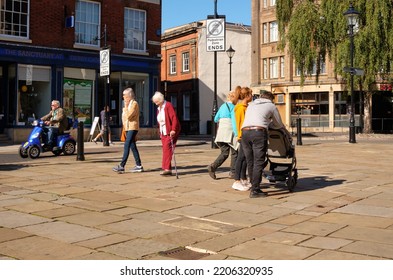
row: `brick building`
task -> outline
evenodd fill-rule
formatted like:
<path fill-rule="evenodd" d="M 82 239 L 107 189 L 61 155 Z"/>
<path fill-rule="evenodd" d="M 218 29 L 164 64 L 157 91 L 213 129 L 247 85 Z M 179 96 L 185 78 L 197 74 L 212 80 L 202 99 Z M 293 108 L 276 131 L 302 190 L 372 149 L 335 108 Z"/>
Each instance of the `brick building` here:
<path fill-rule="evenodd" d="M 66 0 L 62 1 L 44 0 L 2 0 L 0 7 L 0 133 L 6 133 L 15 144 L 24 140 L 31 129 L 30 122 L 35 119 L 49 112 L 51 99 L 58 99 L 70 117 L 84 121 L 87 128 L 102 109 L 105 103 L 109 103 L 113 129 L 120 126 L 122 106 L 122 90 L 127 87 L 132 87 L 136 93 L 141 110 L 141 137 L 152 137 L 154 132 L 152 128 L 155 121 L 155 111 L 150 98 L 159 85 L 159 75 L 161 59 L 160 39 L 161 35 L 161 0 Z M 105 47 L 110 48 L 110 76 L 100 76 L 100 51 Z"/>
<path fill-rule="evenodd" d="M 218 107 L 226 101 L 226 95 L 238 85 L 245 86 L 250 86 L 251 68 L 250 54 L 251 32 L 250 26 L 225 22 L 225 50 L 217 52 L 217 80 L 214 79 L 214 52 L 207 51 L 206 32 L 206 19 L 165 30 L 162 36 L 162 46 L 161 82 L 167 99 L 175 105 L 182 127 L 183 134 L 210 134 L 215 85 L 216 89 Z M 229 65 L 230 60 L 227 55 L 226 50 L 231 46 L 236 51 L 231 61 L 233 64 Z"/>

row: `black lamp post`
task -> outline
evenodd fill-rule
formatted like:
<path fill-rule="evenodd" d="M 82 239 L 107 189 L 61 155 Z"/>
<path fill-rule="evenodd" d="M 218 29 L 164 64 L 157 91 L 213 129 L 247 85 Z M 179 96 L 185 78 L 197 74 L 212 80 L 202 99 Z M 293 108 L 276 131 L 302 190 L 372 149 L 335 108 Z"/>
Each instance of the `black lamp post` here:
<path fill-rule="evenodd" d="M 350 118 L 349 129 L 349 143 L 356 143 L 355 128 L 355 120 L 354 116 L 355 112 L 354 99 L 354 73 L 353 69 L 354 45 L 354 27 L 357 25 L 359 12 L 355 10 L 351 2 L 349 9 L 343 14 L 347 19 L 347 23 L 349 28 L 350 46 L 350 82 L 351 104 Z"/>
<path fill-rule="evenodd" d="M 229 91 L 231 91 L 232 75 L 232 59 L 235 53 L 235 51 L 232 47 L 231 44 L 230 46 L 226 51 L 227 54 L 229 58 Z"/>

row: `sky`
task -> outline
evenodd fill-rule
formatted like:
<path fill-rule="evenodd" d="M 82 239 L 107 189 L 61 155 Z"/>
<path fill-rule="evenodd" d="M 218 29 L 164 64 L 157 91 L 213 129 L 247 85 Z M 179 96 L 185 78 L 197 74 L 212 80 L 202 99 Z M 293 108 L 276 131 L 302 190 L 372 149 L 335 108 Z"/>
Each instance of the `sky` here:
<path fill-rule="evenodd" d="M 162 27 L 163 33 L 166 29 L 197 21 L 207 19 L 207 15 L 214 15 L 215 9 L 215 0 L 162 0 Z M 241 23 L 245 25 L 251 25 L 251 0 L 217 0 L 217 15 L 226 15 L 226 22 L 237 23 Z"/>

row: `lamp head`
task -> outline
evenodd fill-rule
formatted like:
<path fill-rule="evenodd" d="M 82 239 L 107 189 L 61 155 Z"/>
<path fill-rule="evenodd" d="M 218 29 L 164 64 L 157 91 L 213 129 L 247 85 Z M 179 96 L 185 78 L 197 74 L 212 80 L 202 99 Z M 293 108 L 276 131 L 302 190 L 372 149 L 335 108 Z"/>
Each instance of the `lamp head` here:
<path fill-rule="evenodd" d="M 347 19 L 348 26 L 355 26 L 357 25 L 358 17 L 360 13 L 357 10 L 356 11 L 351 2 L 349 9 L 345 12 L 344 11 L 344 15 Z"/>
<path fill-rule="evenodd" d="M 231 44 L 230 46 L 226 51 L 227 54 L 229 58 L 232 58 L 234 56 L 235 52 L 236 51 L 232 48 Z"/>

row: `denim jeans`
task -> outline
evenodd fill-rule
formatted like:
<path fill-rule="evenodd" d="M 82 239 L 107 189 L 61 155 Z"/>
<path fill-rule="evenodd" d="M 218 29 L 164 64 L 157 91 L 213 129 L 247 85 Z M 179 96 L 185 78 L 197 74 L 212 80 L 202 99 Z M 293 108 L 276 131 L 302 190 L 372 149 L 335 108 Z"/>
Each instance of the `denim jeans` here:
<path fill-rule="evenodd" d="M 243 130 L 242 133 L 241 148 L 242 146 L 246 160 L 248 172 L 251 182 L 252 186 L 252 190 L 260 189 L 260 184 L 262 180 L 262 173 L 265 166 L 266 156 L 268 145 L 268 137 L 267 130 Z"/>
<path fill-rule="evenodd" d="M 57 141 L 58 131 L 59 131 L 58 127 L 50 126 L 48 126 L 44 128 L 44 133 L 45 131 L 47 135 L 47 139 L 46 140 L 48 145 L 52 146 L 56 146 L 57 145 Z"/>
<path fill-rule="evenodd" d="M 136 165 L 141 167 L 141 161 L 140 157 L 139 152 L 136 145 L 136 138 L 135 138 L 138 132 L 137 130 L 130 130 L 126 132 L 126 139 L 124 143 L 124 148 L 122 160 L 120 164 L 123 168 L 126 164 L 129 156 L 130 149 L 132 150 Z"/>

